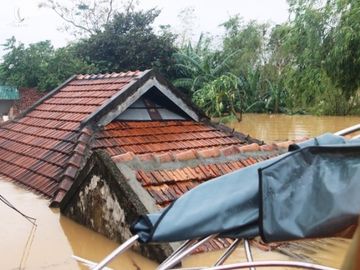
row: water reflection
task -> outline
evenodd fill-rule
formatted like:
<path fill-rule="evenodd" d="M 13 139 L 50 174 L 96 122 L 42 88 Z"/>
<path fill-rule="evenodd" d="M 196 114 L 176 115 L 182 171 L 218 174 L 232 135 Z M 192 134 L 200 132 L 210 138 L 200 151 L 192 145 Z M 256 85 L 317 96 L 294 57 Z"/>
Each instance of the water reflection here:
<path fill-rule="evenodd" d="M 91 261 L 99 262 L 107 255 L 116 248 L 120 245 L 114 242 L 113 242 L 99 234 L 87 229 L 82 226 L 63 216 L 61 216 L 60 221 L 64 234 L 66 237 L 74 255 L 84 258 Z M 128 269 L 132 270 L 145 269 L 155 269 L 157 265 L 153 262 L 132 251 L 128 251 L 115 259 L 109 266 L 110 268 L 117 269 Z M 84 270 L 89 268 L 81 266 Z"/>
<path fill-rule="evenodd" d="M 319 135 L 326 132 L 334 132 L 356 124 L 360 124 L 360 117 L 352 116 L 321 116 L 299 115 L 289 116 L 291 115 L 251 114 L 244 114 L 241 122 L 235 121 L 227 124 L 228 126 L 246 134 L 250 134 L 251 136 L 265 141 L 266 142 L 272 142 L 290 140 L 300 137 L 311 137 Z"/>
<path fill-rule="evenodd" d="M 7 181 L 0 180 L 0 193 L 21 211 L 28 215 L 36 218 L 38 226 L 33 236 L 33 241 L 26 248 L 26 244 L 33 226 L 27 220 L 4 204 L 0 203 L 0 214 L 2 218 L 0 224 L 0 250 L 1 258 L 0 269 L 25 269 L 30 270 L 49 269 L 54 270 L 89 269 L 74 261 L 71 256 L 75 255 L 95 261 L 100 260 L 117 247 L 117 243 L 113 242 L 98 234 L 66 218 L 61 216 L 59 212 L 48 207 L 48 200 L 40 197 L 30 192 L 18 187 Z M 115 260 L 112 266 L 115 269 L 128 269 L 133 270 L 142 269 L 146 270 L 155 269 L 156 265 L 155 263 L 135 253 L 130 251 Z M 24 253 L 29 255 L 24 257 Z"/>
<path fill-rule="evenodd" d="M 308 240 L 294 241 L 283 245 L 271 251 L 264 251 L 256 247 L 252 247 L 252 251 L 254 260 L 266 260 L 299 261 L 319 264 L 330 267 L 336 268 L 340 268 L 344 259 L 350 243 L 350 239 L 336 238 L 325 238 L 327 239 Z M 224 251 L 217 251 L 215 252 L 210 252 L 202 254 L 194 255 L 184 260 L 184 267 L 203 266 L 212 266 L 222 254 Z M 225 263 L 228 264 L 242 262 L 246 262 L 245 252 L 243 247 L 238 247 Z M 274 268 L 265 268 L 268 269 L 289 269 L 287 268 L 281 268 L 278 267 Z"/>

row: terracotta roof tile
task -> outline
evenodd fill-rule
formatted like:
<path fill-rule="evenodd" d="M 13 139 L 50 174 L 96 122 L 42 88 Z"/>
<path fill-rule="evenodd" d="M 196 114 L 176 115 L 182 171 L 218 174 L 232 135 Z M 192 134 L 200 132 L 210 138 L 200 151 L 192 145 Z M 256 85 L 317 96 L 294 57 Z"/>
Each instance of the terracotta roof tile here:
<path fill-rule="evenodd" d="M 37 101 L 45 95 L 45 93 L 39 91 L 34 88 L 21 88 L 19 89 L 20 99 L 15 101 L 13 106 L 14 110 L 14 116 L 16 116 L 30 107 Z"/>
<path fill-rule="evenodd" d="M 264 147 L 253 144 L 246 146 L 241 146 L 210 148 L 204 150 L 195 148 L 172 154 L 171 150 L 165 154 L 150 153 L 146 154 L 146 161 L 139 165 L 139 169 L 133 168 L 136 172 L 137 179 L 145 188 L 155 200 L 158 206 L 164 207 L 190 189 L 203 182 L 251 165 L 283 153 L 278 146 Z M 133 153 L 129 153 L 113 157 L 116 162 L 131 162 L 137 155 Z M 146 162 L 151 162 L 151 166 L 146 169 Z M 131 159 L 123 159 L 126 155 L 131 155 Z"/>
<path fill-rule="evenodd" d="M 143 73 L 137 71 L 126 73 L 113 73 L 111 78 L 104 78 L 105 74 L 95 75 L 79 75 L 52 94 L 31 110 L 23 117 L 7 123 L 0 127 L 0 174 L 12 180 L 23 184 L 28 187 L 54 199 L 54 202 L 60 202 L 69 188 L 83 161 L 83 157 L 88 145 L 92 131 L 87 128 L 80 129 L 80 123 L 95 111 L 115 94 L 122 90 L 125 86 Z"/>
<path fill-rule="evenodd" d="M 241 152 L 249 152 L 260 151 L 260 146 L 258 144 L 254 143 L 253 144 L 247 145 L 242 146 L 238 148 L 240 151 Z"/>
<path fill-rule="evenodd" d="M 212 158 L 220 156 L 221 152 L 220 152 L 219 148 L 211 148 L 209 149 L 199 150 L 198 153 L 199 156 L 203 158 Z"/>
<path fill-rule="evenodd" d="M 175 158 L 180 161 L 188 160 L 196 158 L 195 152 L 196 153 L 193 149 L 189 150 L 188 150 L 180 152 L 175 154 Z"/>
<path fill-rule="evenodd" d="M 217 130 L 207 125 L 188 120 L 182 121 L 115 121 L 106 126 L 97 136 L 95 146 L 96 149 L 104 149 L 112 156 L 130 151 L 135 154 L 158 153 L 165 153 L 170 151 L 177 152 L 183 152 L 184 150 L 199 149 L 206 149 L 221 146 L 241 145 L 244 143 L 231 135 Z M 191 152 L 187 152 L 187 155 L 192 155 Z"/>
<path fill-rule="evenodd" d="M 135 156 L 132 152 L 129 152 L 113 157 L 113 159 L 116 163 L 127 162 L 134 159 Z"/>

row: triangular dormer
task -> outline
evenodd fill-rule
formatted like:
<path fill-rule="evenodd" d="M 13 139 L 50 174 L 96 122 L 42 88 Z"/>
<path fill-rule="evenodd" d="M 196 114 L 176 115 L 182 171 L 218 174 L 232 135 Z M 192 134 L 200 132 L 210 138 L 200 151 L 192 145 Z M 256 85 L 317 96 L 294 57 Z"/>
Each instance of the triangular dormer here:
<path fill-rule="evenodd" d="M 192 102 L 187 100 L 184 95 L 180 92 L 161 76 L 152 70 L 147 70 L 135 82 L 135 80 L 116 95 L 100 108 L 91 115 L 84 121 L 84 125 L 91 123 L 99 127 L 103 127 L 117 119 L 122 120 L 132 120 L 136 121 L 153 120 L 183 120 L 190 119 L 197 122 L 207 117 L 192 104 Z"/>

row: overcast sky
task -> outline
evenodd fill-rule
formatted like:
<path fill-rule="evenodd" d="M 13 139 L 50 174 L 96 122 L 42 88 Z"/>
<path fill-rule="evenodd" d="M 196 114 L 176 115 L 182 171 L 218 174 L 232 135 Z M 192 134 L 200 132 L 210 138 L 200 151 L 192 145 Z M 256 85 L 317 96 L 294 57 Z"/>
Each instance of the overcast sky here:
<path fill-rule="evenodd" d="M 285 0 L 220 0 L 215 1 L 211 0 L 139 0 L 140 6 L 144 9 L 148 9 L 153 7 L 157 7 L 162 10 L 161 14 L 156 21 L 156 25 L 167 24 L 172 25 L 175 29 L 178 28 L 178 15 L 181 10 L 188 7 L 194 7 L 196 18 L 194 22 L 197 36 L 200 32 L 209 32 L 213 34 L 219 34 L 220 30 L 219 25 L 225 21 L 232 15 L 238 14 L 243 17 L 245 21 L 256 20 L 263 22 L 267 22 L 280 23 L 286 20 L 288 15 L 287 10 L 288 6 Z M 57 47 L 66 45 L 67 42 L 71 41 L 72 37 L 65 33 L 57 30 L 63 23 L 50 9 L 38 9 L 39 0 L 1 0 L 0 19 L 0 44 L 4 43 L 6 39 L 15 36 L 17 40 L 26 44 L 48 39 Z M 0 46 L 0 57 L 4 52 Z M 24 20 L 20 24 L 18 20 Z"/>

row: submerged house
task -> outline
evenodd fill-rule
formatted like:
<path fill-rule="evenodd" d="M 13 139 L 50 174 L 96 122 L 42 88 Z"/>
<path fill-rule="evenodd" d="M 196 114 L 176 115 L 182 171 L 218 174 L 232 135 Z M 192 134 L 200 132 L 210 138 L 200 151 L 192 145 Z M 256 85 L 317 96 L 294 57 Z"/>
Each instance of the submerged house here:
<path fill-rule="evenodd" d="M 92 75 L 75 75 L 40 100 L 13 120 L 0 126 L 0 176 L 50 198 L 52 207 L 59 207 L 64 214 L 85 225 L 118 241 L 126 240 L 130 234 L 129 225 L 139 215 L 163 208 L 187 191 L 200 183 L 279 154 L 286 150 L 279 145 L 270 146 L 223 126 L 214 124 L 166 80 L 153 70 Z M 161 259 L 171 251 L 171 246 L 141 248 L 144 254 Z M 209 250 L 229 245 L 225 242 L 210 242 L 204 249 Z"/>

